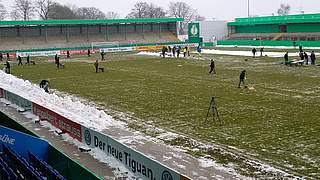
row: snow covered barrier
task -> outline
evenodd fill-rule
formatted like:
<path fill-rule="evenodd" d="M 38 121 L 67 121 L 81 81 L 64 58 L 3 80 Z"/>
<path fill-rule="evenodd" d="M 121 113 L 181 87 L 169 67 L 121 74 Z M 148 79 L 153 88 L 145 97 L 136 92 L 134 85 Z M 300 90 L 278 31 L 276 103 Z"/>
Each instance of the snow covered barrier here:
<path fill-rule="evenodd" d="M 107 156 L 111 156 L 121 163 L 133 173 L 143 179 L 150 180 L 187 180 L 190 178 L 185 177 L 177 172 L 146 156 L 141 153 L 136 151 L 129 147 L 106 135 L 88 128 L 81 126 L 82 138 L 82 142 L 92 148 L 97 148 L 104 152 Z"/>
<path fill-rule="evenodd" d="M 50 110 L 35 103 L 32 103 L 32 113 L 38 116 L 39 116 L 40 120 L 45 120 L 52 124 L 54 126 L 59 129 L 64 133 L 66 133 L 70 135 L 72 137 L 76 139 L 81 142 L 82 139 L 81 134 L 81 125 L 62 116 L 53 111 Z"/>
<path fill-rule="evenodd" d="M 14 104 L 20 107 L 21 108 L 23 108 L 23 111 L 30 110 L 32 109 L 32 102 L 24 98 L 9 91 L 5 90 L 2 90 L 1 88 L 1 93 L 0 93 L 2 96 L 0 97 L 3 97 Z"/>

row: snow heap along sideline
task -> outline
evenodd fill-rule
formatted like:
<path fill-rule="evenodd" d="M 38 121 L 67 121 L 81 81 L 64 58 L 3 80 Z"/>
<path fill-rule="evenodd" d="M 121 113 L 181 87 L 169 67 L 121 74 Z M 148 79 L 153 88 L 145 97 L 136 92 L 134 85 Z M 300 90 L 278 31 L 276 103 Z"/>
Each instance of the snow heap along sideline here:
<path fill-rule="evenodd" d="M 25 110 L 30 110 L 42 120 L 46 120 L 54 126 L 72 137 L 75 144 L 82 146 L 88 146 L 95 149 L 93 150 L 99 149 L 107 156 L 111 156 L 135 175 L 147 180 L 161 180 L 164 176 L 174 180 L 187 180 L 191 178 L 185 176 L 138 152 L 110 137 L 104 134 L 100 133 L 105 127 L 115 127 L 124 128 L 125 124 L 114 119 L 103 111 L 84 104 L 79 101 L 73 101 L 70 96 L 60 97 L 55 94 L 49 94 L 45 92 L 37 86 L 27 81 L 19 79 L 12 75 L 0 71 L 0 97 L 3 97 Z"/>

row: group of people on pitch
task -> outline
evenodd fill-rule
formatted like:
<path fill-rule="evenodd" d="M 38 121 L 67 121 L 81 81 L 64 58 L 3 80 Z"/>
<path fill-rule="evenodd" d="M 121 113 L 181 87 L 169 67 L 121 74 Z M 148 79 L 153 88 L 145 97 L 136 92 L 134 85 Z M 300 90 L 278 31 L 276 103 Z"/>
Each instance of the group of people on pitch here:
<path fill-rule="evenodd" d="M 310 56 L 308 55 L 306 51 L 303 51 L 302 46 L 299 46 L 299 53 L 300 61 L 299 61 L 302 66 L 305 63 L 307 66 L 309 63 L 309 59 L 311 64 L 312 65 L 316 65 L 316 56 L 313 50 L 310 55 Z M 286 52 L 284 56 L 284 61 L 285 59 L 284 64 L 287 65 L 291 65 L 293 61 L 290 61 L 289 58 L 288 52 Z"/>
<path fill-rule="evenodd" d="M 256 57 L 257 49 L 255 48 L 254 47 L 251 51 L 253 55 L 253 59 L 254 58 Z M 260 50 L 260 56 L 263 56 L 264 48 L 265 47 L 261 47 Z"/>
<path fill-rule="evenodd" d="M 11 72 L 11 66 L 9 62 L 10 60 L 10 56 L 8 52 L 7 54 L 7 59 L 5 64 L 4 65 L 4 69 L 3 69 L 5 73 L 10 74 Z M 22 58 L 19 54 L 17 58 L 18 62 L 18 66 L 23 65 L 22 60 Z M 26 63 L 24 64 L 29 65 L 30 65 L 30 56 L 29 54 L 26 58 Z M 0 53 L 0 61 L 3 61 L 3 55 L 4 54 Z M 36 64 L 34 63 L 36 62 L 32 61 L 33 64 Z"/>
<path fill-rule="evenodd" d="M 174 47 L 168 46 L 163 46 L 162 50 L 161 51 L 161 55 L 164 59 L 166 55 L 169 55 L 166 53 L 170 53 L 169 57 L 170 56 L 179 58 L 181 53 L 183 53 L 183 57 L 191 56 L 190 55 L 190 48 L 187 46 L 183 47 L 179 46 L 172 46 Z"/>

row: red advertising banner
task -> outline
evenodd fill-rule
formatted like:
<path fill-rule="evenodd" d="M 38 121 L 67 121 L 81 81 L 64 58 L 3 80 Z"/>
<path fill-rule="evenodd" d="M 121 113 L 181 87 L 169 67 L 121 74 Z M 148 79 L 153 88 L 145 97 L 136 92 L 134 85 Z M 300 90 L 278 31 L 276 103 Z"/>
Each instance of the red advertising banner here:
<path fill-rule="evenodd" d="M 10 52 L 12 53 L 8 53 L 9 55 L 10 60 L 11 59 L 15 59 L 17 56 L 15 52 Z M 3 53 L 3 58 L 6 59 L 7 57 L 7 53 Z"/>
<path fill-rule="evenodd" d="M 88 51 L 89 50 L 69 50 L 70 55 L 78 54 L 83 55 L 87 55 Z M 98 49 L 90 49 L 90 53 L 92 54 L 93 53 L 98 53 L 101 51 Z M 61 50 L 60 53 L 60 55 L 67 55 L 67 50 Z"/>
<path fill-rule="evenodd" d="M 46 120 L 51 123 L 51 124 L 57 128 L 58 128 L 63 131 L 61 132 L 67 133 L 72 137 L 76 139 L 81 142 L 82 141 L 81 132 L 81 125 L 70 120 L 52 111 L 37 104 L 33 103 L 32 106 L 33 110 L 33 114 L 39 116 L 40 120 Z"/>

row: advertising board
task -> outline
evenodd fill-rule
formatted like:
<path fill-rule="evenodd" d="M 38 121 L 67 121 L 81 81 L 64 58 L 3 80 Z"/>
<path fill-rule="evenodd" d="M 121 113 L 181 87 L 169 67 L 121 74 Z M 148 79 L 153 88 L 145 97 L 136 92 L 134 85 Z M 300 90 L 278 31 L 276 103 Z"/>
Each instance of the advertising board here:
<path fill-rule="evenodd" d="M 81 125 L 66 118 L 54 112 L 35 103 L 32 103 L 33 114 L 39 116 L 40 120 L 45 120 L 52 124 L 54 126 L 59 129 L 63 132 L 68 134 L 72 137 L 76 139 L 81 142 L 82 141 L 81 134 Z"/>
<path fill-rule="evenodd" d="M 60 55 L 60 51 L 58 50 L 54 51 L 39 51 L 23 52 L 19 52 L 15 53 L 17 54 L 17 56 L 23 57 L 27 57 L 29 55 L 30 57 L 45 56 L 53 56 L 57 55 L 55 54 Z"/>
<path fill-rule="evenodd" d="M 16 152 L 22 156 L 26 158 L 28 157 L 28 152 L 31 152 L 36 155 L 40 158 L 44 160 L 48 159 L 47 158 L 48 147 L 48 143 L 45 141 L 41 139 L 22 133 L 2 126 L 0 126 L 0 144 L 4 144 L 6 146 L 11 148 Z M 2 146 L 0 146 L 0 150 L 2 150 Z"/>
<path fill-rule="evenodd" d="M 134 47 L 117 47 L 113 48 L 104 48 L 100 49 L 103 50 L 105 52 L 127 52 L 134 51 Z"/>
<path fill-rule="evenodd" d="M 5 99 L 6 99 L 12 103 L 24 109 L 25 110 L 31 110 L 32 108 L 32 102 L 15 94 L 10 92 L 6 90 L 2 90 L 4 91 L 4 95 Z"/>
<path fill-rule="evenodd" d="M 81 125 L 82 131 L 81 129 L 82 135 L 82 142 L 92 148 L 97 148 L 104 152 L 107 156 L 111 156 L 121 163 L 126 167 L 133 173 L 143 179 L 148 180 L 185 180 L 189 179 L 185 177 L 167 167 L 152 159 L 144 155 L 121 143 L 106 135 L 92 130 Z"/>
<path fill-rule="evenodd" d="M 147 51 L 158 50 L 162 49 L 164 45 L 160 46 L 162 45 L 157 45 L 159 46 L 137 46 L 136 49 L 138 51 Z"/>
<path fill-rule="evenodd" d="M 84 49 L 80 50 L 69 50 L 69 51 L 70 55 L 86 55 L 88 54 L 88 50 L 87 49 Z M 101 51 L 98 49 L 91 49 L 90 47 L 90 51 L 91 55 L 93 53 L 98 53 Z M 61 50 L 60 53 L 60 55 L 67 55 L 67 52 L 68 50 Z"/>

